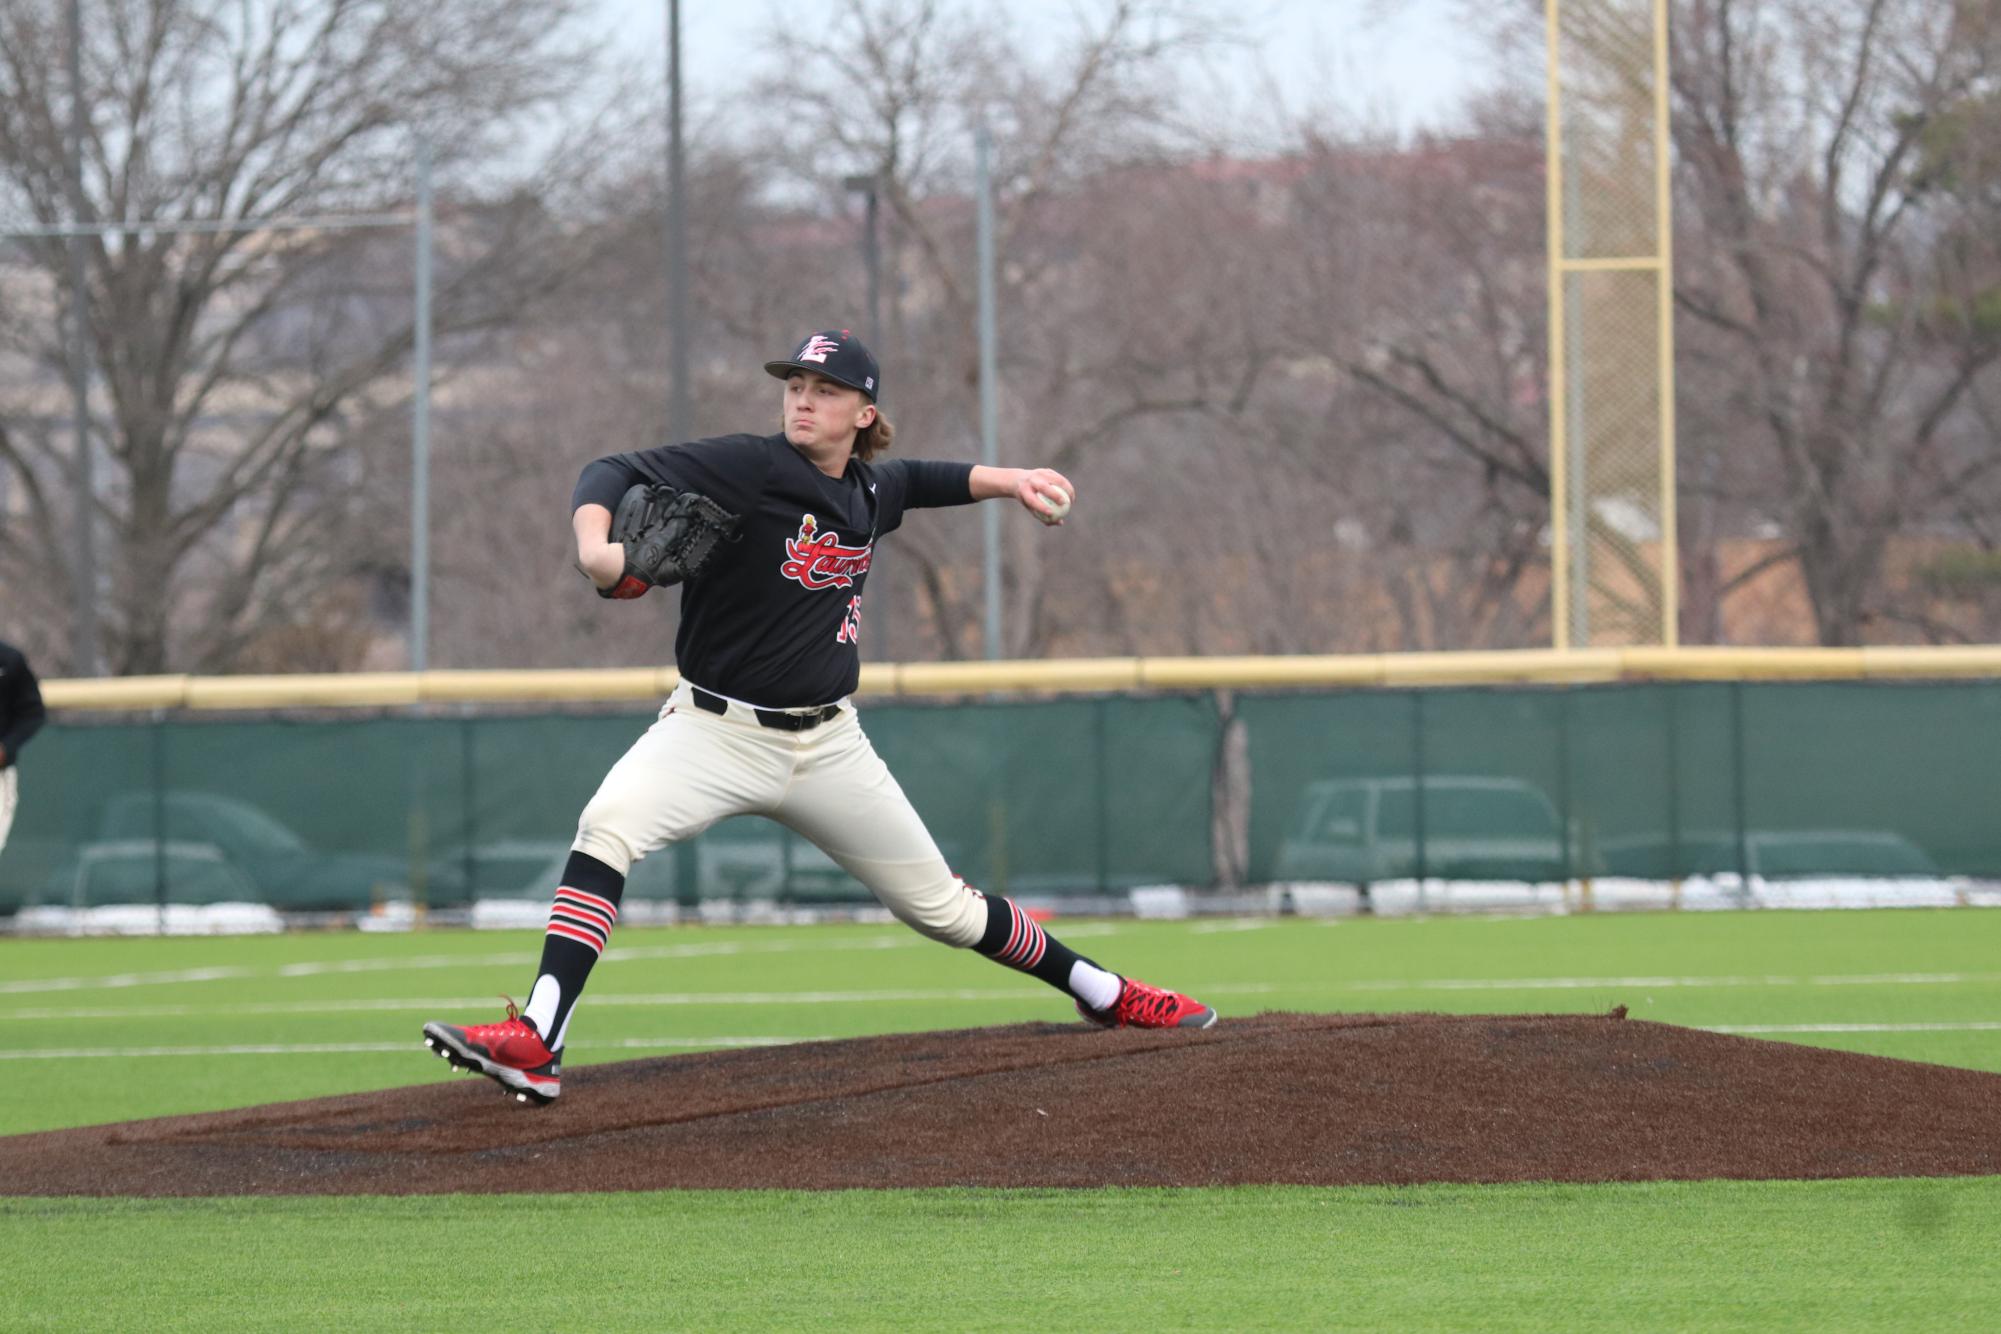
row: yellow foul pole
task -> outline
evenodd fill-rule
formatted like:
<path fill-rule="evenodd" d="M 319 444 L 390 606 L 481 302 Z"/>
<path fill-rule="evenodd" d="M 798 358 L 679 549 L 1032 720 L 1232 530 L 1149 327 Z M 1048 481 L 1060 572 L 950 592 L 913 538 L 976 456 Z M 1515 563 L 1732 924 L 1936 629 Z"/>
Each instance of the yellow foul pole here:
<path fill-rule="evenodd" d="M 1658 274 L 1658 373 L 1661 492 L 1660 507 L 1661 548 L 1660 563 L 1662 634 L 1664 647 L 1678 646 L 1679 565 L 1676 482 L 1677 472 L 1673 314 L 1673 258 L 1671 192 L 1671 101 L 1669 79 L 1668 12 L 1670 0 L 1654 0 L 1654 109 Z"/>
<path fill-rule="evenodd" d="M 1553 646 L 1560 650 L 1569 648 L 1569 535 L 1567 529 L 1564 302 L 1565 277 L 1562 202 L 1562 155 L 1559 0 L 1546 0 L 1546 211 L 1549 392 L 1550 552 Z"/>

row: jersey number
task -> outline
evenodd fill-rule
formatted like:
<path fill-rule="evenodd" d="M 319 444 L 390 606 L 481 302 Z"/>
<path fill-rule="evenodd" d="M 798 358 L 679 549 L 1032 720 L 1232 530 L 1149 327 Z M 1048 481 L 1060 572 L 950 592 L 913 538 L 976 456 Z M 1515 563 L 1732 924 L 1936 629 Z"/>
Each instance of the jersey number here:
<path fill-rule="evenodd" d="M 861 597 L 857 595 L 850 598 L 846 615 L 837 636 L 837 642 L 844 644 L 858 644 L 861 632 Z"/>

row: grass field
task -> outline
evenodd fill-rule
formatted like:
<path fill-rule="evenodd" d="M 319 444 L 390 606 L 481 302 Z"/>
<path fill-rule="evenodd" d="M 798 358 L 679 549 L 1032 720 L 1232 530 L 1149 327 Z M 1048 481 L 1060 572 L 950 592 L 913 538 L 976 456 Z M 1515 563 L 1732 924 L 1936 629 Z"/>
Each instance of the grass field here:
<path fill-rule="evenodd" d="M 1977 1328 L 2001 1308 L 2001 1177 L 1957 1181 L 1674 1184 L 1482 1188 L 663 1195 L 264 1201 L 0 1201 L 0 1231 L 18 1262 L 0 1267 L 0 1328 L 454 1328 L 489 1322 L 574 1328 L 1155 1326 L 1189 1328 Z M 2001 912 L 1963 910 L 1367 921 L 1057 922 L 1051 928 L 1109 966 L 1193 991 L 1223 1010 L 1550 1012 L 1630 1007 L 1633 1016 L 2001 1072 Z M 539 941 L 528 934 L 431 933 L 182 940 L 0 941 L 0 1134 L 447 1079 L 415 1040 L 422 1020 L 495 1018 L 500 990 L 525 993 Z M 1039 985 L 891 926 L 620 930 L 572 1029 L 571 1065 L 714 1046 L 1065 1018 L 1064 1003 Z"/>

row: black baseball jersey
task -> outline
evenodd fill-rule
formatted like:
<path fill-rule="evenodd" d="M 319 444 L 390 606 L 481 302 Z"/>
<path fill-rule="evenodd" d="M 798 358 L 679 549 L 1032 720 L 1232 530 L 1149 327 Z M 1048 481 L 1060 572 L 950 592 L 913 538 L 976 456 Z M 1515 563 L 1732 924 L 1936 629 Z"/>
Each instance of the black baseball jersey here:
<path fill-rule="evenodd" d="M 829 704 L 853 692 L 859 678 L 862 597 L 876 541 L 899 526 L 906 509 L 971 504 L 970 464 L 902 459 L 872 464 L 853 459 L 840 479 L 826 476 L 780 434 L 759 437 L 747 433 L 611 456 L 586 466 L 573 494 L 573 509 L 592 502 L 614 510 L 626 489 L 641 482 L 663 484 L 709 497 L 744 520 L 739 540 L 723 547 L 709 572 L 684 584 L 675 656 L 685 678 L 699 685 L 752 704 L 782 708 Z"/>
<path fill-rule="evenodd" d="M 22 653 L 11 645 L 0 641 L 0 748 L 4 748 L 5 758 L 0 761 L 0 768 L 15 763 L 21 748 L 43 725 L 46 715 L 37 680 Z"/>

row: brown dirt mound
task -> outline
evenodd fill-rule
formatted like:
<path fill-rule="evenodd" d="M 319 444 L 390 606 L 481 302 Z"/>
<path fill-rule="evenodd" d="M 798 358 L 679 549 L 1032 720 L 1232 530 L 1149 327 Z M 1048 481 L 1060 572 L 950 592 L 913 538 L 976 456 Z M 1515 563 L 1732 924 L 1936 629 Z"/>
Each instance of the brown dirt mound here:
<path fill-rule="evenodd" d="M 575 1069 L 558 1104 L 536 1110 L 504 1099 L 489 1081 L 476 1079 L 230 1111 L 0 1138 L 0 1194 L 185 1195 L 587 1191 L 661 1188 L 1325 1184 L 1967 1175 L 2001 1174 L 2001 1075 L 1721 1035 L 1610 1016 L 1315 1015 L 1268 1013 L 1196 1033 L 1101 1032 L 1078 1026 L 1036 1025 L 902 1035 L 634 1061 Z"/>

